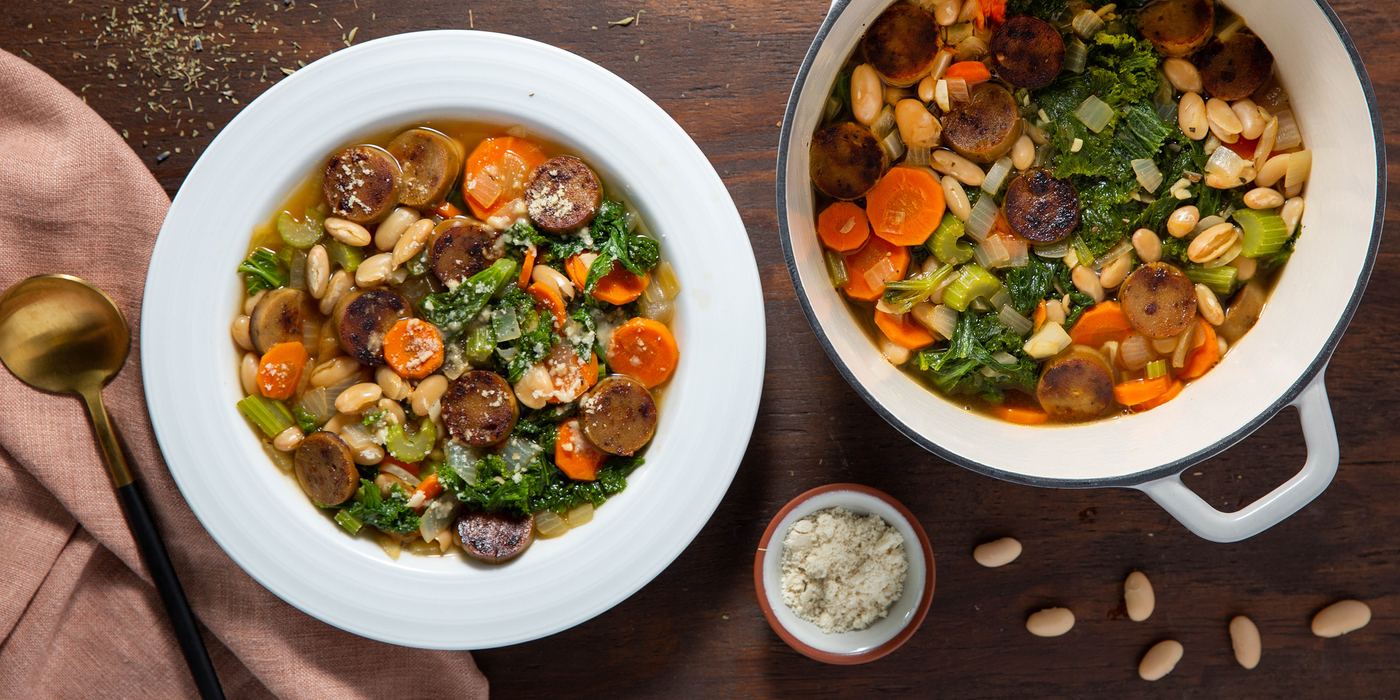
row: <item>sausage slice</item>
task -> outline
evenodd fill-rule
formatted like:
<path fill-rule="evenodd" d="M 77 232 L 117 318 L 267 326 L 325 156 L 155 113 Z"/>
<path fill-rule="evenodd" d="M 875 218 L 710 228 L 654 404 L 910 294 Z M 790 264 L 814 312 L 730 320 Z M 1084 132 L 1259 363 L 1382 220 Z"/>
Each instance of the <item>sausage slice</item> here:
<path fill-rule="evenodd" d="M 1185 331 L 1195 316 L 1197 309 L 1197 299 L 1193 283 L 1181 270 L 1167 263 L 1157 262 L 1143 265 L 1129 275 L 1120 288 L 1119 299 L 1122 310 L 1132 326 L 1148 338 L 1162 339 L 1174 337 Z"/>
<path fill-rule="evenodd" d="M 468 444 L 480 447 L 496 445 L 507 439 L 519 418 L 519 407 L 510 385 L 501 375 L 485 370 L 473 370 L 463 374 L 451 382 L 441 401 L 441 417 L 451 435 Z"/>
<path fill-rule="evenodd" d="M 1007 153 L 1022 133 L 1022 121 L 1013 95 L 1001 85 L 988 82 L 973 87 L 968 102 L 954 105 L 943 121 L 943 138 L 953 150 L 968 158 L 981 163 L 991 163 Z"/>
<path fill-rule="evenodd" d="M 469 556 L 485 563 L 494 564 L 502 563 L 522 553 L 532 544 L 534 537 L 533 515 L 522 516 L 500 512 L 490 513 L 467 511 L 460 516 L 455 527 L 460 543 Z"/>
<path fill-rule="evenodd" d="M 344 351 L 362 364 L 372 366 L 385 363 L 383 348 L 384 337 L 398 321 L 411 317 L 411 310 L 407 300 L 395 291 L 384 289 L 376 289 L 361 293 L 337 305 L 339 340 Z"/>
<path fill-rule="evenodd" d="M 1252 279 L 1236 294 L 1227 307 L 1224 322 L 1216 328 L 1217 333 L 1233 344 L 1255 325 L 1264 307 L 1266 294 L 1262 284 L 1256 279 Z"/>
<path fill-rule="evenodd" d="M 399 192 L 401 203 L 407 206 L 421 209 L 444 201 L 449 191 L 462 171 L 463 149 L 461 145 L 446 135 L 434 130 L 425 128 L 412 128 L 398 135 L 389 145 L 387 150 L 398 162 L 401 169 Z"/>
<path fill-rule="evenodd" d="M 1025 15 L 1018 15 L 1008 19 L 995 34 L 990 47 L 997 64 L 997 75 L 1015 86 L 1026 88 L 1039 88 L 1052 82 L 1062 69 L 1066 50 L 1063 38 L 1053 27 L 1043 20 Z"/>
<path fill-rule="evenodd" d="M 884 171 L 884 153 L 872 132 L 863 126 L 853 123 L 844 123 L 827 127 L 814 134 L 810 150 L 811 174 L 814 186 L 823 193 L 840 200 L 853 200 L 864 196 L 875 187 Z"/>
<path fill-rule="evenodd" d="M 630 456 L 647 444 L 654 434 L 658 418 L 656 406 L 652 396 L 642 383 L 630 377 L 615 374 L 602 380 L 579 401 L 580 421 L 585 437 L 602 452 L 622 456 Z"/>
<path fill-rule="evenodd" d="M 317 506 L 331 506 L 343 503 L 353 497 L 359 482 L 359 472 L 355 466 L 350 448 L 338 435 L 322 430 L 318 430 L 305 437 L 294 454 L 294 468 L 298 483 Z"/>
<path fill-rule="evenodd" d="M 911 5 L 893 5 L 884 11 L 867 29 L 862 39 L 862 48 L 867 60 L 887 83 L 897 86 L 907 86 L 916 83 L 927 73 L 935 58 L 939 45 L 940 29 L 933 17 L 926 12 Z"/>
<path fill-rule="evenodd" d="M 535 169 L 524 191 L 527 211 L 531 219 L 542 228 L 555 233 L 562 233 L 592 221 L 601 203 L 601 186 L 595 173 L 579 159 L 571 156 L 557 156 L 548 160 Z"/>
<path fill-rule="evenodd" d="M 274 345 L 285 342 L 303 342 L 303 326 L 307 323 L 321 323 L 321 318 L 314 300 L 305 292 L 292 288 L 279 288 L 268 291 L 255 307 L 251 315 L 249 333 L 255 349 L 260 353 L 265 353 Z"/>
<path fill-rule="evenodd" d="M 1158 0 L 1139 11 L 1139 28 L 1143 36 L 1147 39 L 1163 54 L 1169 57 L 1183 57 L 1204 46 L 1213 35 L 1215 21 L 1213 0 Z"/>
<path fill-rule="evenodd" d="M 1080 221 L 1079 199 L 1073 184 L 1067 179 L 1055 179 L 1047 169 L 1037 169 L 1028 172 L 1017 178 L 1009 187 L 1004 201 L 1005 213 L 1008 222 L 1016 233 L 1027 240 L 1038 244 L 1051 243 L 1061 240 L 1071 233 Z"/>
<path fill-rule="evenodd" d="M 1043 409 L 1053 418 L 1070 421 L 1090 420 L 1102 416 L 1112 403 L 1114 380 L 1110 365 L 1098 351 L 1086 346 L 1076 344 L 1046 362 L 1037 386 L 1037 397 Z"/>
<path fill-rule="evenodd" d="M 374 223 L 386 218 L 399 203 L 398 183 L 401 173 L 400 165 L 390 153 L 376 146 L 362 145 L 348 148 L 332 158 L 326 167 L 322 191 L 334 216 L 361 224 Z"/>
<path fill-rule="evenodd" d="M 1272 73 L 1274 58 L 1267 46 L 1255 34 L 1240 30 L 1224 42 L 1217 40 L 1210 42 L 1196 57 L 1196 64 L 1201 73 L 1203 86 L 1211 96 L 1228 101 L 1238 100 L 1250 96 L 1266 82 Z"/>
<path fill-rule="evenodd" d="M 435 229 L 431 252 L 431 259 L 434 272 L 442 283 L 451 287 L 484 270 L 501 257 L 504 251 L 499 234 L 481 223 L 462 217 L 443 220 Z"/>

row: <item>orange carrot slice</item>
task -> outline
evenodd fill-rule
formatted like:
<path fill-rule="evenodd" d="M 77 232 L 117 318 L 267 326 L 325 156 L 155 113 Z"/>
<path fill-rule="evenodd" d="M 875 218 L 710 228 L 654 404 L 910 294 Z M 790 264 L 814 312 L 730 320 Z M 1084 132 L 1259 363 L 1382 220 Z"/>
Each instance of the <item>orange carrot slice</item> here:
<path fill-rule="evenodd" d="M 614 332 L 606 350 L 607 361 L 612 370 L 635 378 L 649 389 L 663 383 L 671 376 L 678 363 L 679 355 L 678 345 L 671 331 L 662 323 L 649 319 L 638 317 L 630 319 Z"/>
<path fill-rule="evenodd" d="M 293 341 L 276 344 L 263 355 L 260 361 L 257 374 L 257 384 L 262 395 L 268 398 L 286 400 L 294 395 L 300 382 L 301 375 L 310 357 L 302 343 Z"/>
<path fill-rule="evenodd" d="M 428 376 L 443 364 L 445 344 L 435 327 L 417 318 L 399 320 L 384 337 L 383 345 L 386 362 L 402 377 L 408 379 L 420 379 Z"/>
<path fill-rule="evenodd" d="M 887 282 L 904 279 L 911 258 L 906 247 L 892 244 L 880 237 L 872 237 L 860 249 L 845 256 L 845 263 L 848 273 L 848 281 L 843 288 L 847 295 L 854 299 L 872 301 L 879 299 Z"/>
<path fill-rule="evenodd" d="M 623 305 L 636 300 L 646 288 L 649 283 L 649 275 L 636 275 L 614 261 L 611 271 L 600 279 L 591 294 L 595 298 L 616 305 Z M 580 289 L 585 288 L 589 270 L 589 265 L 583 261 L 582 255 L 570 257 L 566 263 L 566 268 L 572 281 Z"/>
<path fill-rule="evenodd" d="M 920 325 L 913 321 L 909 314 L 891 314 L 876 309 L 874 318 L 875 324 L 891 341 L 900 346 L 910 350 L 917 350 L 932 344 L 935 339 L 933 335 Z"/>
<path fill-rule="evenodd" d="M 951 64 L 946 70 L 944 78 L 949 79 L 963 78 L 969 86 L 990 80 L 992 75 L 985 64 L 979 61 L 962 61 Z"/>
<path fill-rule="evenodd" d="M 927 171 L 908 167 L 897 167 L 890 170 L 867 196 L 867 215 L 874 234 L 893 244 L 907 246 L 923 244 L 941 222 L 945 208 L 945 198 L 938 180 Z"/>
<path fill-rule="evenodd" d="M 541 305 L 545 307 L 553 316 L 556 329 L 563 327 L 567 321 L 565 303 L 554 288 L 539 282 L 537 282 L 528 286 L 527 292 Z"/>
<path fill-rule="evenodd" d="M 1170 376 L 1165 375 L 1154 379 L 1138 379 L 1120 383 L 1114 387 L 1114 398 L 1120 404 L 1126 406 L 1135 406 L 1156 398 L 1170 390 L 1173 381 Z"/>
<path fill-rule="evenodd" d="M 1161 395 L 1138 404 L 1131 407 L 1134 412 L 1139 412 L 1153 409 L 1173 399 L 1180 394 L 1184 387 L 1184 383 L 1180 381 L 1173 381 L 1169 389 Z"/>
<path fill-rule="evenodd" d="M 537 252 L 535 248 L 531 247 L 526 252 L 522 265 L 520 275 L 517 282 L 517 286 L 522 289 L 526 289 L 530 284 L 533 269 L 536 259 Z"/>
<path fill-rule="evenodd" d="M 559 425 L 556 436 L 554 455 L 556 466 L 571 479 L 592 481 L 596 480 L 598 471 L 606 460 L 608 455 L 596 449 L 584 437 L 577 419 L 572 419 Z"/>
<path fill-rule="evenodd" d="M 525 139 L 511 136 L 484 139 L 467 158 L 463 186 L 463 198 L 477 218 L 484 220 L 501 212 L 522 196 L 525 187 L 534 170 L 548 159 L 539 146 Z"/>
<path fill-rule="evenodd" d="M 1214 327 L 1202 318 L 1198 317 L 1198 344 L 1188 352 L 1184 365 L 1177 375 L 1180 379 L 1194 379 L 1202 376 L 1215 366 L 1220 359 L 1219 345 Z"/>
<path fill-rule="evenodd" d="M 818 217 L 817 230 L 824 244 L 833 251 L 846 252 L 859 248 L 870 236 L 870 226 L 864 210 L 852 202 L 838 201 L 824 209 Z"/>
<path fill-rule="evenodd" d="M 1134 330 L 1121 309 L 1118 301 L 1102 301 L 1083 313 L 1070 331 L 1070 336 L 1073 343 L 1097 348 L 1109 341 L 1123 342 Z"/>

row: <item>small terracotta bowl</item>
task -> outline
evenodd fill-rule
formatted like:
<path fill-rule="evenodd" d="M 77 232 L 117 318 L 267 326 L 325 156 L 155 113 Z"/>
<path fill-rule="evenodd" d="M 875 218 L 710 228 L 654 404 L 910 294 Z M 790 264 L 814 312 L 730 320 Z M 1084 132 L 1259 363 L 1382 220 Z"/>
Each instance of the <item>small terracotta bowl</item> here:
<path fill-rule="evenodd" d="M 915 517 L 899 502 L 881 491 L 862 485 L 844 483 L 827 485 L 810 490 L 795 498 L 779 511 L 764 533 L 755 557 L 754 578 L 759 603 L 769 624 L 786 643 L 807 657 L 827 663 L 849 665 L 873 661 L 895 650 L 914 634 L 924 619 L 933 597 L 935 580 L 935 562 L 927 536 Z M 800 618 L 784 603 L 781 589 L 783 540 L 794 522 L 815 512 L 838 506 L 859 515 L 876 514 L 900 532 L 904 539 L 908 566 L 902 595 L 890 608 L 887 616 L 877 620 L 865 629 L 836 634 L 825 633 L 812 623 Z"/>

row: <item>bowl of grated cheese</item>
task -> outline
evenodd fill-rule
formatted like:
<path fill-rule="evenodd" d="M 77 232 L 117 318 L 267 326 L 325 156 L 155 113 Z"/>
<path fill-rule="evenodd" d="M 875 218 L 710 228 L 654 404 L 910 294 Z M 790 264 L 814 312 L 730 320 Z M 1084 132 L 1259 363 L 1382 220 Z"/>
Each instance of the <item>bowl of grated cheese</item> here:
<path fill-rule="evenodd" d="M 847 665 L 870 662 L 891 653 L 911 637 L 923 621 L 931 603 L 935 581 L 935 560 L 925 531 L 906 507 L 882 491 L 858 484 L 839 483 L 819 487 L 799 495 L 777 513 L 762 536 L 755 558 L 754 575 L 759 604 L 772 629 L 791 647 L 810 658 L 827 663 Z"/>

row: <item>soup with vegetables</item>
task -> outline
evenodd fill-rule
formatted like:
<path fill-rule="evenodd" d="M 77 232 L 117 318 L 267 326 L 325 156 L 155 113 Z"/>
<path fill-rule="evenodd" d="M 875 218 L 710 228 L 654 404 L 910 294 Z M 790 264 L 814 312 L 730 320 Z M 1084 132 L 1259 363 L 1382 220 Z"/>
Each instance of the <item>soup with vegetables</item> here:
<path fill-rule="evenodd" d="M 403 550 L 442 555 L 459 548 L 478 560 L 498 564 L 522 553 L 536 537 L 556 537 L 591 520 L 594 508 L 625 488 L 658 424 L 658 395 L 679 362 L 679 347 L 669 328 L 678 281 L 640 219 L 581 158 L 520 130 L 462 123 L 411 127 L 334 153 L 269 222 L 255 230 L 247 259 L 238 268 L 249 296 L 232 324 L 233 339 L 243 349 L 240 409 L 279 466 L 292 473 L 311 501 L 351 535 L 371 533 L 393 558 Z"/>
<path fill-rule="evenodd" d="M 1162 0 L 1099 5 L 1065 0 L 922 0 L 891 5 L 870 26 L 833 88 L 811 145 L 811 174 L 816 200 L 816 226 L 832 281 L 867 325 L 885 357 L 947 397 L 1015 423 L 1079 422 L 1152 409 L 1178 396 L 1186 385 L 1210 371 L 1256 322 L 1298 235 L 1311 161 L 1267 46 L 1230 10 L 1209 0 Z"/>

